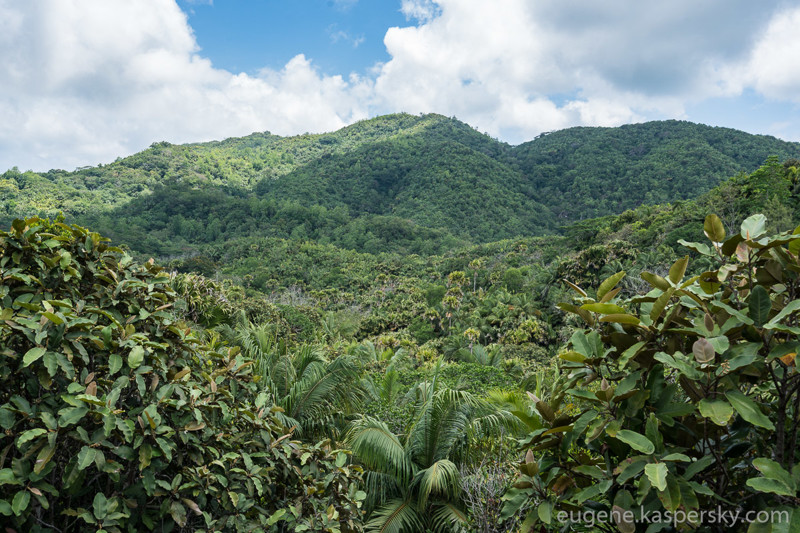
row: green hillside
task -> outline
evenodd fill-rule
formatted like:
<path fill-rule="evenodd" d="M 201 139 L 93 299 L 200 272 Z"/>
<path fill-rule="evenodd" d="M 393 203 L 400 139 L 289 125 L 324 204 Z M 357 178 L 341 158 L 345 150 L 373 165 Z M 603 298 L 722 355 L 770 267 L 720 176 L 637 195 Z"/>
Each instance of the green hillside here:
<path fill-rule="evenodd" d="M 644 204 L 657 204 L 688 198 L 707 191 L 726 177 L 755 170 L 771 154 L 783 159 L 800 156 L 800 145 L 769 137 L 675 121 L 656 122 L 612 128 L 574 128 L 545 135 L 515 148 L 502 143 L 455 119 L 441 116 L 397 114 L 362 121 L 333 133 L 284 137 L 262 133 L 216 142 L 181 145 L 157 142 L 148 149 L 110 164 L 73 171 L 54 170 L 44 173 L 6 171 L 0 178 L 0 222 L 7 224 L 18 216 L 64 214 L 67 220 L 87 224 L 142 254 L 170 257 L 195 254 L 234 237 L 260 237 L 308 240 L 366 252 L 439 253 L 458 246 L 520 236 L 553 234 L 573 222 L 618 213 Z"/>
<path fill-rule="evenodd" d="M 800 156 L 800 144 L 782 141 L 773 137 L 747 134 L 738 130 L 671 120 L 628 125 L 615 128 L 572 128 L 548 134 L 516 147 L 510 152 L 512 161 L 523 174 L 530 187 L 536 191 L 538 200 L 551 208 L 559 220 L 574 221 L 617 213 L 644 203 L 657 204 L 690 198 L 713 187 L 723 179 L 738 173 L 750 173 L 760 166 L 768 156 L 776 156 L 781 160 Z"/>
<path fill-rule="evenodd" d="M 7 455 L 0 485 L 0 516 L 17 531 L 44 531 L 67 515 L 75 521 L 68 531 L 108 530 L 330 532 L 587 531 L 580 523 L 570 530 L 552 520 L 556 513 L 585 508 L 603 511 L 707 509 L 732 500 L 745 511 L 785 510 L 790 532 L 799 526 L 800 379 L 796 359 L 800 318 L 800 160 L 772 157 L 751 173 L 737 174 L 712 187 L 685 179 L 686 200 L 642 206 L 556 228 L 547 211 L 528 213 L 522 172 L 509 165 L 515 151 L 458 122 L 438 117 L 400 117 L 405 125 L 380 138 L 380 121 L 353 125 L 349 149 L 311 137 L 283 139 L 263 134 L 193 147 L 159 146 L 110 166 L 71 173 L 5 173 L 3 207 L 71 205 L 67 216 L 104 231 L 115 243 L 78 226 L 34 218 L 18 219 L 0 235 L 0 444 Z M 284 143 L 294 142 L 297 152 L 265 182 L 243 154 L 258 140 L 289 152 Z M 178 169 L 195 157 L 220 169 L 218 175 Z M 537 217 L 558 233 L 535 235 Z M 526 235 L 491 242 L 474 242 L 518 231 Z"/>

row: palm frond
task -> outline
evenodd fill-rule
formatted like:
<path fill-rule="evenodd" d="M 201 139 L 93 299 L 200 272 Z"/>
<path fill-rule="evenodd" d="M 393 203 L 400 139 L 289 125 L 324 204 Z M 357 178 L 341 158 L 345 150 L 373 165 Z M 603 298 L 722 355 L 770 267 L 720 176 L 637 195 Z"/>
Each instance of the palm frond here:
<path fill-rule="evenodd" d="M 429 499 L 432 497 L 446 501 L 457 499 L 460 492 L 460 473 L 458 468 L 452 461 L 445 459 L 437 461 L 427 468 L 418 472 L 414 483 L 418 483 L 418 506 L 421 510 L 427 507 Z"/>
<path fill-rule="evenodd" d="M 370 470 L 393 475 L 401 485 L 408 484 L 412 478 L 415 468 L 405 449 L 397 437 L 389 429 L 385 423 L 370 417 L 365 417 L 355 422 L 346 439 L 348 445 L 358 459 Z"/>
<path fill-rule="evenodd" d="M 450 502 L 437 504 L 432 514 L 432 521 L 433 531 L 437 533 L 450 533 L 456 531 L 463 531 L 462 527 L 467 523 L 468 518 L 465 512 L 460 509 Z"/>
<path fill-rule="evenodd" d="M 366 524 L 366 531 L 372 531 L 380 533 L 418 533 L 425 530 L 422 517 L 419 512 L 414 506 L 411 500 L 396 499 L 389 502 L 375 513 L 373 518 Z"/>
<path fill-rule="evenodd" d="M 297 350 L 293 356 L 292 361 L 297 375 L 302 377 L 309 367 L 324 367 L 327 362 L 321 350 L 310 345 L 302 345 Z"/>

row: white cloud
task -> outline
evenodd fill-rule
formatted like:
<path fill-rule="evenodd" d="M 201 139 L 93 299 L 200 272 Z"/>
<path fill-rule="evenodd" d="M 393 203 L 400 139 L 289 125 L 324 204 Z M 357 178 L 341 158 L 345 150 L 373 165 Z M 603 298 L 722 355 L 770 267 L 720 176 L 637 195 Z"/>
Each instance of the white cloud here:
<path fill-rule="evenodd" d="M 800 25 L 800 6 L 782 12 L 775 16 L 754 47 L 749 59 L 740 70 L 736 72 L 741 79 L 769 98 L 800 102 L 800 42 L 797 38 L 797 29 Z"/>
<path fill-rule="evenodd" d="M 800 8 L 783 9 L 781 1 L 720 0 L 631 3 L 627 0 L 564 2 L 557 0 L 401 0 L 401 10 L 415 25 L 387 30 L 384 42 L 391 59 L 373 69 L 368 77 L 322 75 L 305 55 L 298 55 L 279 70 L 261 70 L 256 76 L 219 70 L 202 56 L 185 15 L 173 0 L 0 0 L 0 170 L 14 165 L 41 170 L 107 162 L 158 141 L 185 142 L 209 140 L 267 130 L 280 134 L 330 131 L 362 118 L 388 112 L 435 112 L 455 116 L 491 134 L 513 142 L 528 140 L 541 132 L 577 125 L 613 125 L 656 118 L 682 118 L 686 105 L 721 96 L 733 97 L 749 89 L 776 100 L 800 101 L 800 47 L 793 31 L 800 23 Z M 340 8 L 354 5 L 354 0 L 337 0 Z M 331 32 L 331 39 L 356 39 Z"/>
<path fill-rule="evenodd" d="M 336 29 L 336 25 L 333 25 L 328 28 L 328 32 L 331 42 L 335 44 L 343 41 L 349 43 L 353 48 L 357 48 L 359 46 L 365 41 L 365 37 L 363 35 L 353 36 L 349 33 L 343 30 Z"/>
<path fill-rule="evenodd" d="M 439 12 L 435 0 L 401 0 L 401 7 L 400 11 L 405 15 L 408 20 L 415 19 L 421 22 L 426 22 L 434 18 Z"/>
<path fill-rule="evenodd" d="M 256 76 L 234 74 L 213 67 L 209 61 L 198 54 L 198 47 L 184 14 L 172 0 L 45 0 L 34 2 L 0 1 L 0 117 L 0 167 L 16 166 L 41 170 L 107 162 L 162 140 L 173 142 L 202 141 L 266 130 L 281 134 L 334 130 L 368 115 L 367 103 L 371 82 L 357 77 L 325 76 L 316 71 L 310 60 L 299 54 L 280 71 L 263 70 Z"/>
<path fill-rule="evenodd" d="M 389 29 L 384 40 L 392 60 L 383 65 L 375 87 L 385 107 L 453 114 L 480 128 L 513 141 L 523 141 L 545 130 L 574 125 L 614 125 L 651 118 L 683 116 L 685 103 L 739 92 L 741 88 L 729 69 L 744 58 L 774 13 L 777 1 L 754 4 L 748 0 L 680 0 L 659 3 L 618 0 L 577 2 L 510 0 L 435 0 L 440 13 L 434 17 L 431 0 L 405 0 L 402 11 L 423 21 L 419 26 Z M 793 21 L 782 23 L 788 33 Z"/>

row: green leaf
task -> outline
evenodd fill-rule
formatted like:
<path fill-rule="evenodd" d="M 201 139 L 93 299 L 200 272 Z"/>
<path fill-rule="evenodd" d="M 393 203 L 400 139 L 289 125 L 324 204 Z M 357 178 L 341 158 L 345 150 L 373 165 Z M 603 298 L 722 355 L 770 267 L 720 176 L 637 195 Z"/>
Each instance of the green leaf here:
<path fill-rule="evenodd" d="M 552 519 L 552 503 L 545 501 L 538 506 L 537 511 L 539 517 L 545 524 L 550 524 Z"/>
<path fill-rule="evenodd" d="M 568 352 L 563 352 L 559 354 L 559 358 L 568 361 L 578 363 L 582 363 L 586 360 L 586 356 L 575 351 L 566 351 Z"/>
<path fill-rule="evenodd" d="M 614 313 L 606 315 L 599 320 L 602 322 L 611 322 L 616 323 L 637 325 L 640 324 L 640 320 L 634 316 L 629 314 Z"/>
<path fill-rule="evenodd" d="M 113 376 L 115 374 L 122 368 L 123 363 L 122 359 L 119 355 L 115 353 L 111 353 L 109 356 L 109 375 Z"/>
<path fill-rule="evenodd" d="M 626 482 L 631 478 L 637 475 L 642 472 L 646 464 L 646 460 L 640 459 L 629 464 L 621 471 L 617 478 L 617 483 L 622 484 Z"/>
<path fill-rule="evenodd" d="M 645 341 L 641 341 L 631 346 L 625 350 L 619 358 L 618 362 L 620 369 L 624 369 L 633 357 L 634 358 L 638 354 L 642 347 L 644 347 L 646 343 Z"/>
<path fill-rule="evenodd" d="M 665 490 L 659 490 L 658 497 L 665 509 L 674 513 L 678 508 L 681 501 L 681 497 L 680 486 L 674 477 L 671 476 L 666 478 L 667 486 Z"/>
<path fill-rule="evenodd" d="M 77 466 L 79 470 L 84 470 L 94 462 L 95 458 L 95 450 L 87 446 L 83 446 L 79 452 L 77 458 Z"/>
<path fill-rule="evenodd" d="M 699 402 L 698 407 L 701 415 L 705 418 L 711 419 L 716 425 L 722 426 L 726 426 L 733 414 L 733 409 L 731 405 L 723 400 L 714 400 L 704 399 Z"/>
<path fill-rule="evenodd" d="M 713 463 L 714 463 L 715 459 L 713 455 L 706 455 L 689 465 L 686 469 L 684 473 L 684 479 L 689 480 L 697 473 L 702 471 Z"/>
<path fill-rule="evenodd" d="M 140 470 L 142 470 L 150 465 L 152 457 L 152 449 L 151 445 L 144 443 L 139 449 Z"/>
<path fill-rule="evenodd" d="M 17 485 L 21 484 L 21 480 L 17 479 L 12 469 L 10 468 L 4 468 L 0 470 L 0 485 L 10 484 L 13 485 Z"/>
<path fill-rule="evenodd" d="M 777 324 L 787 316 L 799 310 L 800 310 L 800 300 L 793 300 L 788 304 L 774 317 L 766 324 L 763 326 L 768 329 L 772 329 L 775 328 Z"/>
<path fill-rule="evenodd" d="M 17 492 L 14 497 L 12 503 L 11 507 L 14 514 L 18 516 L 27 508 L 30 501 L 31 496 L 29 492 L 25 489 Z"/>
<path fill-rule="evenodd" d="M 670 288 L 657 298 L 653 305 L 649 316 L 652 322 L 655 323 L 661 315 L 669 302 L 675 290 L 674 288 Z"/>
<path fill-rule="evenodd" d="M 4 407 L 0 407 L 0 425 L 3 429 L 8 430 L 12 428 L 15 422 L 15 415 L 13 411 Z"/>
<path fill-rule="evenodd" d="M 791 497 L 795 496 L 796 491 L 793 490 L 784 483 L 778 480 L 764 477 L 750 478 L 746 481 L 746 485 L 760 492 L 766 492 Z"/>
<path fill-rule="evenodd" d="M 144 358 L 144 349 L 142 346 L 136 345 L 130 352 L 128 359 L 128 365 L 131 369 L 135 369 L 139 367 L 142 363 Z"/>
<path fill-rule="evenodd" d="M 761 411 L 755 402 L 736 389 L 725 393 L 726 397 L 737 412 L 744 420 L 754 425 L 773 431 L 775 430 L 775 426 Z"/>
<path fill-rule="evenodd" d="M 748 316 L 753 320 L 756 327 L 760 327 L 767 322 L 768 316 L 772 306 L 772 302 L 766 289 L 760 285 L 756 285 L 752 290 L 748 300 L 748 307 L 749 311 Z"/>
<path fill-rule="evenodd" d="M 676 261 L 670 268 L 668 276 L 671 282 L 676 285 L 682 280 L 685 273 L 688 265 L 689 257 L 685 255 L 684 257 Z"/>
<path fill-rule="evenodd" d="M 757 239 L 766 233 L 766 217 L 762 214 L 755 214 L 744 220 L 741 225 L 741 236 L 746 240 L 753 240 Z"/>
<path fill-rule="evenodd" d="M 108 509 L 108 501 L 104 494 L 99 491 L 95 496 L 93 502 L 93 514 L 98 520 L 102 520 L 106 517 Z"/>
<path fill-rule="evenodd" d="M 661 461 L 689 462 L 692 462 L 691 458 L 684 454 L 678 453 L 671 453 L 661 458 Z"/>
<path fill-rule="evenodd" d="M 662 463 L 656 463 L 654 464 L 647 464 L 645 467 L 645 473 L 654 487 L 661 491 L 667 490 L 667 476 L 668 470 L 666 464 Z"/>
<path fill-rule="evenodd" d="M 186 516 L 186 510 L 184 506 L 177 501 L 173 501 L 170 505 L 170 514 L 177 525 L 181 527 L 185 526 L 187 521 Z"/>
<path fill-rule="evenodd" d="M 598 348 L 601 343 L 598 334 L 595 332 L 591 332 L 587 335 L 584 331 L 578 330 L 572 336 L 570 340 L 576 351 L 589 358 L 594 357 L 597 355 Z"/>
<path fill-rule="evenodd" d="M 629 430 L 620 430 L 616 433 L 615 438 L 627 444 L 632 448 L 642 453 L 649 455 L 654 453 L 655 447 L 652 441 L 643 435 Z"/>
<path fill-rule="evenodd" d="M 43 362 L 50 376 L 54 377 L 58 369 L 58 355 L 53 352 L 46 352 L 43 357 Z"/>
<path fill-rule="evenodd" d="M 723 223 L 717 215 L 713 214 L 709 214 L 705 219 L 704 224 L 704 233 L 712 242 L 719 243 L 723 242 L 725 240 L 726 232 Z"/>
<path fill-rule="evenodd" d="M 23 357 L 23 368 L 28 366 L 43 356 L 46 351 L 45 347 L 36 347 L 32 348 L 25 353 Z"/>
<path fill-rule="evenodd" d="M 670 283 L 662 277 L 656 274 L 646 271 L 642 272 L 640 276 L 652 286 L 663 291 L 669 290 L 671 287 Z"/>
<path fill-rule="evenodd" d="M 596 313 L 603 314 L 624 314 L 626 310 L 614 304 L 604 303 L 590 303 L 590 304 L 581 305 L 581 309 Z"/>
<path fill-rule="evenodd" d="M 777 480 L 782 482 L 792 489 L 796 489 L 796 484 L 790 473 L 783 469 L 781 465 L 775 461 L 765 458 L 757 458 L 753 460 L 753 465 L 764 477 Z"/>
<path fill-rule="evenodd" d="M 605 494 L 612 485 L 612 481 L 608 480 L 588 487 L 582 490 L 575 496 L 575 500 L 580 504 L 589 499 Z"/>
<path fill-rule="evenodd" d="M 589 410 L 581 415 L 575 422 L 573 426 L 572 434 L 576 437 L 580 437 L 586 429 L 588 427 L 589 423 L 596 419 L 598 414 L 596 410 Z"/>
<path fill-rule="evenodd" d="M 693 242 L 689 242 L 683 239 L 679 239 L 677 242 L 683 246 L 701 254 L 707 256 L 713 256 L 713 252 L 709 246 L 705 244 Z"/>
<path fill-rule="evenodd" d="M 607 293 L 613 289 L 622 278 L 626 275 L 625 271 L 621 271 L 611 276 L 601 283 L 597 290 L 597 298 L 602 299 Z"/>
<path fill-rule="evenodd" d="M 59 412 L 60 416 L 58 422 L 59 427 L 66 427 L 78 423 L 88 412 L 88 408 L 85 406 L 79 406 L 65 409 Z"/>
<path fill-rule="evenodd" d="M 267 525 L 271 526 L 273 525 L 283 518 L 283 517 L 286 513 L 286 509 L 279 509 L 275 512 L 269 517 L 267 521 Z"/>
<path fill-rule="evenodd" d="M 39 428 L 28 430 L 20 435 L 17 440 L 17 448 L 21 450 L 22 444 L 23 445 L 29 441 L 34 439 L 39 436 L 47 433 L 46 429 Z"/>

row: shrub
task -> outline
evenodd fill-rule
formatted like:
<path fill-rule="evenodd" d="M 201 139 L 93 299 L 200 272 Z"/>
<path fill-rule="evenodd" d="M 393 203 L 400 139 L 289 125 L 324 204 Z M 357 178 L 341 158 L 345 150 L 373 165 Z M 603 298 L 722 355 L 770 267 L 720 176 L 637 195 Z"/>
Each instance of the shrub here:
<path fill-rule="evenodd" d="M 251 364 L 235 349 L 211 349 L 171 313 L 178 302 L 166 276 L 152 261 L 140 266 L 101 237 L 82 228 L 35 219 L 14 221 L 11 231 L 0 233 L 0 427 L 0 514 L 9 531 L 239 531 L 361 531 L 357 469 L 348 467 L 345 451 L 331 451 L 325 443 L 310 447 L 290 440 L 291 434 L 278 423 L 273 409 L 254 382 Z"/>
<path fill-rule="evenodd" d="M 526 524 L 562 529 L 558 514 L 587 509 L 605 512 L 610 521 L 602 527 L 628 532 L 648 529 L 641 513 L 677 513 L 677 529 L 722 530 L 722 525 L 701 522 L 698 511 L 724 506 L 745 511 L 786 511 L 772 524 L 754 523 L 749 531 L 795 531 L 800 525 L 798 489 L 800 485 L 800 378 L 796 364 L 800 331 L 800 234 L 766 236 L 764 215 L 754 215 L 743 222 L 740 233 L 726 238 L 724 227 L 714 214 L 706 218 L 704 228 L 711 244 L 685 243 L 694 252 L 717 261 L 718 268 L 684 280 L 689 256 L 674 262 L 666 278 L 645 272 L 641 276 L 653 286 L 651 292 L 623 301 L 614 287 L 625 275 L 623 271 L 601 283 L 594 298 L 575 285 L 577 305 L 562 304 L 562 308 L 583 317 L 589 329 L 576 331 L 561 357 L 564 387 L 548 401 L 535 403 L 546 427 L 532 433 L 527 442 L 528 452 L 516 488 L 508 492 L 505 511 L 508 516 L 527 501 L 537 504 Z M 584 409 L 573 417 L 560 406 L 565 398 L 579 400 Z"/>

